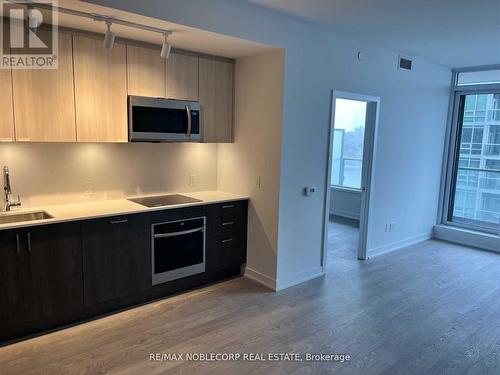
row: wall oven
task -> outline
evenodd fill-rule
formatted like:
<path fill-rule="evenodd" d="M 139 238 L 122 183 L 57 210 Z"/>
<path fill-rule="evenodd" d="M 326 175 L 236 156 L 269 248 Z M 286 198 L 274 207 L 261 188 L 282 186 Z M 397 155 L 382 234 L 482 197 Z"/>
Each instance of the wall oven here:
<path fill-rule="evenodd" d="M 199 217 L 181 220 L 152 224 L 152 285 L 155 285 L 192 275 L 205 272 L 206 226 L 206 217 Z"/>
<path fill-rule="evenodd" d="M 129 141 L 134 142 L 164 142 L 168 141 L 175 142 L 202 142 L 202 129 L 200 104 L 195 101 L 188 101 L 159 98 L 136 96 L 128 96 L 128 109 Z"/>

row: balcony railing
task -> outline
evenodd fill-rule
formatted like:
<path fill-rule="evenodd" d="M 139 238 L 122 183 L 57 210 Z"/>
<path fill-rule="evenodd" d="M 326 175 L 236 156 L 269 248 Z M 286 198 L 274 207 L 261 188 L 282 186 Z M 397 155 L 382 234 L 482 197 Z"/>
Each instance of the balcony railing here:
<path fill-rule="evenodd" d="M 462 203 L 461 210 L 457 205 L 454 213 L 454 217 L 460 217 L 464 219 L 470 219 L 494 224 L 498 225 L 500 221 L 500 169 L 475 168 L 471 167 L 458 167 L 456 190 L 467 194 L 473 194 L 472 197 L 468 196 Z M 467 212 L 464 211 L 467 206 Z"/>
<path fill-rule="evenodd" d="M 334 163 L 337 162 L 339 166 L 338 169 L 338 179 L 334 179 L 339 182 L 332 185 L 337 186 L 346 187 L 356 189 L 360 189 L 361 185 L 361 181 L 362 159 L 358 158 L 343 158 L 334 160 Z M 336 173 L 335 168 L 334 169 L 333 173 Z"/>
<path fill-rule="evenodd" d="M 483 151 L 484 155 L 489 156 L 500 156 L 500 145 L 498 144 L 484 144 L 483 147 Z"/>

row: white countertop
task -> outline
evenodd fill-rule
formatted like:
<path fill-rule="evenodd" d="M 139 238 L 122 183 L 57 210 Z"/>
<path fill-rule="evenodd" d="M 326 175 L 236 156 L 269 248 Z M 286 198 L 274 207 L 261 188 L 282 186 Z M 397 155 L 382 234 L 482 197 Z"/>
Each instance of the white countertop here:
<path fill-rule="evenodd" d="M 125 199 L 120 199 L 68 204 L 52 205 L 18 210 L 5 214 L 0 214 L 0 216 L 21 213 L 28 213 L 38 211 L 45 211 L 54 218 L 49 219 L 20 222 L 4 224 L 0 224 L 0 230 L 49 224 L 89 219 L 119 215 L 156 211 L 216 203 L 249 199 L 249 197 L 220 191 L 204 191 L 202 192 L 191 192 L 187 193 L 179 192 L 164 194 L 180 194 L 201 200 L 201 202 L 195 202 L 158 207 L 149 208 Z"/>

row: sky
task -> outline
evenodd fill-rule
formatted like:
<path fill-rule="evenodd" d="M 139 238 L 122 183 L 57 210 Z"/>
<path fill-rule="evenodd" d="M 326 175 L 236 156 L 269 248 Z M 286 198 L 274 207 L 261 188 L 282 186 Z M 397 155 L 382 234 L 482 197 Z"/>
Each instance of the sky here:
<path fill-rule="evenodd" d="M 335 111 L 335 122 L 334 129 L 345 129 L 347 133 L 347 131 L 353 131 L 357 127 L 364 127 L 365 123 L 366 111 L 366 102 L 351 100 L 337 98 L 336 100 Z"/>

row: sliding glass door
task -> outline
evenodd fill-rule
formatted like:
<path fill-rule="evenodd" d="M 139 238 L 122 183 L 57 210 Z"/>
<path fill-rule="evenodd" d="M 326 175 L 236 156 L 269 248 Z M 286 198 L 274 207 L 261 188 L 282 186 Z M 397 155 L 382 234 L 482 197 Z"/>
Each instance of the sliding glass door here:
<path fill-rule="evenodd" d="M 496 234 L 500 233 L 500 91 L 482 90 L 457 91 L 455 98 L 455 143 L 453 152 L 452 169 L 447 217 L 447 222 L 468 228 Z"/>

